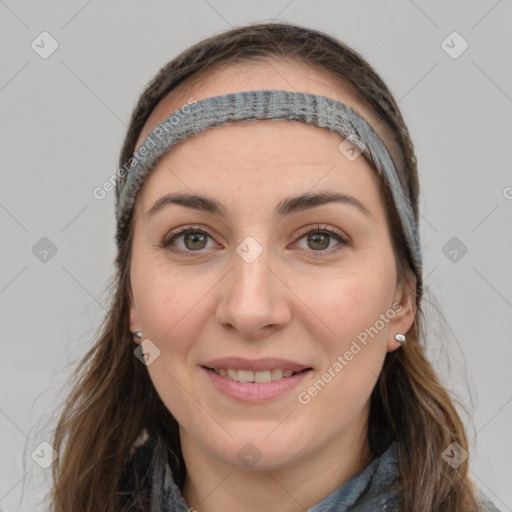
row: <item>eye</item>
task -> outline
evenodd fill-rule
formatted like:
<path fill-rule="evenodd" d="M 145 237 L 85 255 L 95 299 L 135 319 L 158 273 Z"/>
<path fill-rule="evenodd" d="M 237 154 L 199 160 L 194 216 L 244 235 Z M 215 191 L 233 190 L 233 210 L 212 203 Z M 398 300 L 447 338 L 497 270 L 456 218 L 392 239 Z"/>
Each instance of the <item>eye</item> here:
<path fill-rule="evenodd" d="M 318 253 L 333 253 L 331 243 L 335 239 L 339 241 L 334 247 L 334 251 L 336 251 L 348 244 L 347 240 L 337 231 L 318 225 L 316 229 L 308 231 L 303 235 L 301 236 L 299 240 L 305 239 L 307 245 L 305 249 L 310 249 Z"/>
<path fill-rule="evenodd" d="M 171 232 L 169 236 L 160 244 L 160 247 L 165 248 L 173 252 L 181 253 L 187 256 L 192 255 L 186 253 L 194 252 L 198 252 L 206 248 L 207 239 L 211 236 L 203 230 L 192 226 L 191 226 Z M 175 244 L 182 237 L 182 243 Z M 182 246 L 177 248 L 176 245 Z"/>

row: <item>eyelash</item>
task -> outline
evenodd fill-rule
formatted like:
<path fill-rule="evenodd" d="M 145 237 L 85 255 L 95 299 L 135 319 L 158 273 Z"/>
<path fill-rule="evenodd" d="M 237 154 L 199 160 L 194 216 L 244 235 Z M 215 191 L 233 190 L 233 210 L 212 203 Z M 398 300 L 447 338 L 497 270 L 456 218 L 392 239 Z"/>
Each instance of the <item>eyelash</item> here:
<path fill-rule="evenodd" d="M 177 249 L 171 245 L 176 239 L 183 235 L 190 233 L 199 233 L 204 234 L 212 238 L 209 233 L 197 226 L 189 226 L 170 232 L 166 238 L 159 244 L 159 248 L 164 248 L 174 253 L 177 253 L 186 257 L 193 257 L 204 252 L 204 250 L 191 251 L 187 250 Z M 335 237 L 340 243 L 333 248 L 325 250 L 311 251 L 315 257 L 324 257 L 332 255 L 332 253 L 340 250 L 349 243 L 339 232 L 317 225 L 317 228 L 302 232 L 297 241 L 302 239 L 307 235 L 320 233 Z"/>

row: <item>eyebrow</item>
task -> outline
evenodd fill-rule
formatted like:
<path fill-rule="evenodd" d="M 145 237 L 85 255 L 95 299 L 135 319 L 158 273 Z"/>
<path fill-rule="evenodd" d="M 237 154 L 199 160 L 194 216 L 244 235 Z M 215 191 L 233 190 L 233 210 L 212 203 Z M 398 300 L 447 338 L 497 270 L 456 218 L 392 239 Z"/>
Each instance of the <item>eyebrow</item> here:
<path fill-rule="evenodd" d="M 353 206 L 365 215 L 371 217 L 372 215 L 368 208 L 363 205 L 359 200 L 352 196 L 340 193 L 328 191 L 322 191 L 317 193 L 312 193 L 308 192 L 297 196 L 292 196 L 282 199 L 276 206 L 275 213 L 277 217 L 282 218 L 292 213 L 303 211 L 319 206 L 331 203 L 340 203 Z M 223 205 L 211 197 L 192 194 L 174 193 L 170 193 L 158 199 L 147 213 L 149 215 L 153 215 L 167 206 L 174 204 L 220 216 L 225 216 L 226 211 Z"/>

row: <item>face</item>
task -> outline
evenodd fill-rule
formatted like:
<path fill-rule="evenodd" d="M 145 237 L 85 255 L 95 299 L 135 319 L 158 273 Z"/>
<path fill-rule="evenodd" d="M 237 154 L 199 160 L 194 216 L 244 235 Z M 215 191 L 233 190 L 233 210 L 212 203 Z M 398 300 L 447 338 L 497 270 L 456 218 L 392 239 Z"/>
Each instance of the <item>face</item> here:
<path fill-rule="evenodd" d="M 180 143 L 158 163 L 146 181 L 137 199 L 130 275 L 133 294 L 130 321 L 131 331 L 139 330 L 161 352 L 147 368 L 157 393 L 179 424 L 184 455 L 193 452 L 220 464 L 243 466 L 251 459 L 263 468 L 277 468 L 318 455 L 348 448 L 365 437 L 370 397 L 387 352 L 400 347 L 393 335 L 407 332 L 414 318 L 410 298 L 397 283 L 393 250 L 376 174 L 363 155 L 351 162 L 337 148 L 344 139 L 327 130 L 297 122 L 281 121 L 260 121 L 216 127 Z M 189 88 L 158 106 L 140 138 L 184 103 L 183 97 L 198 99 L 239 90 L 280 88 L 326 95 L 355 105 L 358 101 L 345 90 L 336 91 L 326 78 L 294 64 L 281 62 L 279 72 L 260 63 L 248 74 L 229 68 L 219 77 Z M 204 196 L 210 201 L 181 203 L 160 200 L 169 194 Z M 301 202 L 292 199 L 306 195 Z"/>

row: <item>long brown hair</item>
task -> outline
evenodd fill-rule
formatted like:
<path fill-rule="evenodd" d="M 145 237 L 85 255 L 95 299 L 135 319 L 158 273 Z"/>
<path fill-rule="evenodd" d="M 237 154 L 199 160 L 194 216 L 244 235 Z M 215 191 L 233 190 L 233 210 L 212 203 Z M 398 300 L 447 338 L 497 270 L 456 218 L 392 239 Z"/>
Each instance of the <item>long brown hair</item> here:
<path fill-rule="evenodd" d="M 83 359 L 56 429 L 53 444 L 60 456 L 53 466 L 52 506 L 55 512 L 120 511 L 119 497 L 116 493 L 132 446 L 144 431 L 163 440 L 177 456 L 173 471 L 178 485 L 182 487 L 186 474 L 180 446 L 177 422 L 160 400 L 150 380 L 146 369 L 133 354 L 134 346 L 129 329 L 130 268 L 133 222 L 133 215 L 128 235 L 120 247 L 116 259 L 116 273 L 110 287 L 112 300 L 97 341 Z M 441 454 L 453 441 L 469 452 L 465 429 L 449 392 L 444 388 L 425 354 L 424 314 L 420 302 L 423 290 L 418 286 L 416 299 L 419 305 L 415 319 L 402 348 L 386 355 L 383 369 L 371 397 L 368 438 L 372 455 L 381 453 L 386 434 L 397 441 L 401 482 L 401 509 L 419 512 L 472 512 L 478 510 L 474 485 L 468 474 L 468 459 L 455 469 L 444 461 Z M 387 87 L 363 57 L 341 42 L 323 33 L 295 25 L 271 23 L 240 27 L 202 41 L 185 51 L 161 69 L 142 94 L 134 110 L 120 156 L 120 168 L 131 158 L 144 123 L 161 99 L 186 79 L 213 66 L 259 58 L 283 57 L 296 59 L 329 73 L 334 79 L 352 84 L 393 133 L 403 157 L 403 165 L 399 170 L 401 181 L 410 200 L 417 220 L 419 185 L 413 145 L 397 104 Z M 399 281 L 405 284 L 410 273 L 410 263 L 404 250 L 403 233 L 392 200 L 382 187 L 391 231 Z M 117 193 L 126 178 L 121 175 Z"/>

